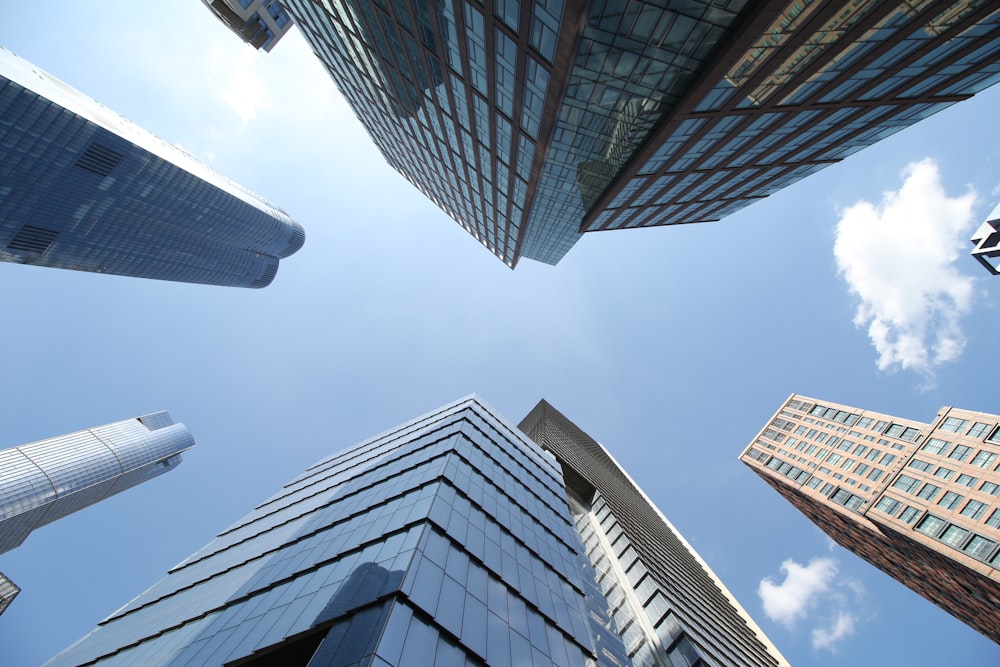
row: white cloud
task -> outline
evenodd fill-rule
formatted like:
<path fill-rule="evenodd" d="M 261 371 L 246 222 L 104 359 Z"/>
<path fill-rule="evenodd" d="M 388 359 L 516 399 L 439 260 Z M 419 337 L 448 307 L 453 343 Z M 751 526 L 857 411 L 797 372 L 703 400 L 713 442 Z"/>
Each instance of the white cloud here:
<path fill-rule="evenodd" d="M 847 281 L 850 291 L 861 298 L 854 320 L 856 327 L 868 326 L 868 333 L 879 355 L 877 365 L 880 370 L 895 368 L 912 369 L 932 379 L 934 367 L 960 356 L 965 344 L 959 320 L 970 309 L 974 278 L 957 270 L 953 263 L 964 255 L 968 232 L 974 222 L 973 209 L 976 196 L 971 190 L 958 197 L 949 197 L 941 184 L 938 168 L 931 159 L 908 164 L 902 173 L 903 183 L 899 191 L 886 193 L 879 204 L 861 200 L 844 211 L 838 224 L 834 251 L 839 271 Z"/>
<path fill-rule="evenodd" d="M 249 47 L 245 47 L 241 52 L 238 59 L 228 64 L 227 71 L 221 73 L 225 80 L 221 93 L 222 101 L 238 114 L 244 127 L 254 119 L 258 111 L 271 107 L 271 94 L 256 70 L 259 60 L 259 54 Z"/>
<path fill-rule="evenodd" d="M 854 633 L 856 619 L 854 615 L 845 611 L 839 611 L 829 628 L 818 627 L 813 629 L 811 635 L 813 648 L 833 650 L 834 644 L 849 636 Z"/>
<path fill-rule="evenodd" d="M 785 576 L 784 581 L 777 585 L 770 577 L 765 577 L 759 584 L 758 593 L 762 601 L 766 615 L 772 620 L 779 622 L 791 628 L 797 619 L 804 616 L 811 605 L 815 603 L 818 595 L 827 591 L 838 570 L 832 558 L 813 558 L 805 567 L 791 559 L 785 559 L 780 568 Z"/>

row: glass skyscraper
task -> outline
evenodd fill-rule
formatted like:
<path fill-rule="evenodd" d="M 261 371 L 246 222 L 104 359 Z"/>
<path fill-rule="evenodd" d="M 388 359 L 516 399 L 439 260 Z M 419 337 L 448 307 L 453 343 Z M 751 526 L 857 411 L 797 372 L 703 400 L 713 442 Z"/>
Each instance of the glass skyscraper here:
<path fill-rule="evenodd" d="M 208 544 L 170 570 L 166 577 L 102 621 L 95 630 L 51 660 L 47 665 L 357 665 L 654 665 L 680 667 L 706 665 L 784 665 L 784 660 L 700 560 L 653 507 L 621 506 L 644 496 L 610 460 L 595 451 L 590 439 L 563 439 L 546 452 L 565 422 L 545 405 L 527 417 L 537 444 L 474 396 L 457 401 L 318 462 Z M 573 471 L 578 456 L 606 471 Z"/>
<path fill-rule="evenodd" d="M 522 256 L 555 265 L 584 232 L 718 220 L 1000 80 L 1000 5 L 989 0 L 832 0 L 682 0 L 491 0 L 281 0 L 389 163 L 511 268 Z"/>
<path fill-rule="evenodd" d="M 295 252 L 304 244 L 304 230 L 282 210 L 53 77 L 0 46 L 0 261 L 164 280 L 256 288 L 267 286 L 274 279 L 280 260 Z"/>
<path fill-rule="evenodd" d="M 1000 642 L 1000 458 L 1000 416 L 943 406 L 930 424 L 792 394 L 739 458 L 835 541 L 996 642 Z"/>
<path fill-rule="evenodd" d="M 160 412 L 6 449 L 0 451 L 0 554 L 19 546 L 33 530 L 171 470 L 181 463 L 182 452 L 194 445 L 193 437 L 183 424 L 174 424 L 168 412 Z M 19 590 L 9 579 L 0 574 L 0 613 L 7 606 Z"/>
<path fill-rule="evenodd" d="M 22 543 L 32 530 L 169 471 L 181 463 L 181 452 L 195 445 L 190 432 L 183 424 L 175 424 L 168 412 L 164 411 L 14 447 L 0 451 L 0 553 L 6 552 Z"/>

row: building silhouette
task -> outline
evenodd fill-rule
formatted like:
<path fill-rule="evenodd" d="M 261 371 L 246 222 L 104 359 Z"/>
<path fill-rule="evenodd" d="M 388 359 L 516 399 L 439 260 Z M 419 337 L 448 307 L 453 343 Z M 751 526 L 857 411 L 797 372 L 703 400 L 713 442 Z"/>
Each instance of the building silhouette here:
<path fill-rule="evenodd" d="M 944 406 L 929 424 L 792 394 L 739 458 L 835 541 L 996 642 L 1000 642 L 1000 462 L 1000 416 Z"/>
<path fill-rule="evenodd" d="M 287 214 L 174 146 L 168 144 L 0 46 L 0 261 L 164 280 L 256 288 L 267 286 L 277 273 L 279 261 L 297 251 L 304 244 L 304 231 Z"/>
<path fill-rule="evenodd" d="M 390 165 L 511 268 L 523 256 L 553 265 L 588 231 L 716 221 L 996 82 L 1000 76 L 1000 6 L 986 0 L 926 0 L 889 4 L 874 0 L 689 2 L 546 0 L 498 0 L 484 5 L 470 0 L 397 1 L 351 0 L 281 0 Z"/>
<path fill-rule="evenodd" d="M 174 424 L 168 412 L 158 412 L 140 417 L 0 450 L 0 554 L 19 546 L 33 530 L 174 469 L 182 461 L 181 453 L 195 444 L 191 435 L 183 424 Z M 0 613 L 20 591 L 9 579 L 0 574 Z"/>
<path fill-rule="evenodd" d="M 100 623 L 94 631 L 52 659 L 47 665 L 109 664 L 356 665 L 587 665 L 782 665 L 787 664 L 706 567 L 600 447 L 543 402 L 524 422 L 541 447 L 474 396 L 459 400 L 320 461 L 170 571 L 167 576 Z M 578 460 L 599 467 L 577 472 L 571 467 Z M 619 505 L 642 498 L 642 506 Z"/>

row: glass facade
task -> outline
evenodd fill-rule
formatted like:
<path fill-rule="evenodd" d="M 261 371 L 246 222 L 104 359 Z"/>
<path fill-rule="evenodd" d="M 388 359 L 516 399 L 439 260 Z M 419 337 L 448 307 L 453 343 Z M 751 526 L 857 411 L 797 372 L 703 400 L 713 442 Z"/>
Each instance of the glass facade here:
<path fill-rule="evenodd" d="M 170 571 L 166 577 L 100 623 L 94 631 L 52 659 L 47 665 L 176 665 L 205 664 L 349 666 L 356 665 L 631 665 L 607 599 L 600 593 L 592 561 L 585 556 L 568 504 L 563 472 L 555 459 L 473 396 L 448 405 L 320 461 Z M 666 653 L 660 664 L 686 665 L 700 662 L 667 662 Z M 780 664 L 774 659 L 740 664 Z"/>
<path fill-rule="evenodd" d="M 160 412 L 6 449 L 0 451 L 0 554 L 21 544 L 32 530 L 169 471 L 181 463 L 181 452 L 195 445 L 192 436 L 184 424 L 174 424 L 168 412 Z"/>
<path fill-rule="evenodd" d="M 587 214 L 584 231 L 708 221 L 726 216 L 997 82 L 1000 78 L 1000 7 L 986 0 L 895 2 L 794 0 L 771 20 L 739 32 L 732 44 L 728 62 L 713 63 L 708 80 L 689 93 L 680 109 L 665 119 L 646 149 Z"/>
<path fill-rule="evenodd" d="M 282 0 L 290 14 L 390 164 L 511 268 L 523 256 L 553 265 L 588 231 L 718 220 L 957 101 L 965 99 L 1000 79 L 1000 7 L 987 0 L 888 2 L 854 0 L 753 3 L 742 0 L 690 0 L 664 3 L 645 0 L 493 0 Z"/>
<path fill-rule="evenodd" d="M 280 260 L 297 251 L 305 241 L 304 231 L 287 214 L 178 149 L 162 141 L 8 51 L 0 47 L 0 261 L 173 281 L 259 288 L 271 284 Z"/>

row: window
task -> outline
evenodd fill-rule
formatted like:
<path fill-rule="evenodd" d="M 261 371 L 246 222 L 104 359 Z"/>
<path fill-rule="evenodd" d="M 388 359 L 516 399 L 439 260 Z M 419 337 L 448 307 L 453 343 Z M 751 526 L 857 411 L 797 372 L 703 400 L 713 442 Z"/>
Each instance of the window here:
<path fill-rule="evenodd" d="M 982 438 L 991 425 L 988 423 L 975 422 L 973 426 L 969 430 L 967 435 L 974 438 Z"/>
<path fill-rule="evenodd" d="M 991 482 L 984 482 L 980 488 L 980 490 L 991 495 L 995 496 L 1000 495 L 1000 484 L 995 483 Z"/>
<path fill-rule="evenodd" d="M 893 488 L 896 488 L 908 493 L 912 493 L 919 486 L 919 482 L 917 479 L 904 475 L 900 475 L 898 479 L 892 484 Z"/>
<path fill-rule="evenodd" d="M 891 516 L 895 516 L 903 503 L 885 495 L 876 505 L 876 509 Z"/>
<path fill-rule="evenodd" d="M 986 524 L 994 528 L 1000 528 L 1000 509 L 995 509 L 992 513 L 988 519 L 986 520 Z"/>
<path fill-rule="evenodd" d="M 993 463 L 997 459 L 997 454 L 981 449 L 971 462 L 971 464 L 981 468 L 985 468 Z"/>
<path fill-rule="evenodd" d="M 884 433 L 886 435 L 892 437 L 900 437 L 904 430 L 904 425 L 893 423 L 889 427 Z"/>
<path fill-rule="evenodd" d="M 856 463 L 855 459 L 847 458 L 840 467 L 849 471 L 854 464 Z"/>
<path fill-rule="evenodd" d="M 875 423 L 874 430 L 880 433 L 884 432 L 885 429 L 888 424 L 888 422 L 880 420 Z"/>
<path fill-rule="evenodd" d="M 974 485 L 977 480 L 977 478 L 971 476 L 966 474 L 960 474 L 956 482 L 957 484 L 965 486 L 970 488 Z"/>
<path fill-rule="evenodd" d="M 920 471 L 927 471 L 932 467 L 930 463 L 923 461 L 919 459 L 913 459 L 908 466 Z"/>
<path fill-rule="evenodd" d="M 868 429 L 873 422 L 873 418 L 863 417 L 857 422 L 857 426 L 860 428 Z"/>
<path fill-rule="evenodd" d="M 943 456 L 945 456 L 947 450 L 950 446 L 950 443 L 936 438 L 929 438 L 922 448 L 922 450 L 932 454 Z"/>
<path fill-rule="evenodd" d="M 961 514 L 977 521 L 984 514 L 987 507 L 987 504 L 974 500 L 969 500 L 965 507 L 962 509 Z"/>
<path fill-rule="evenodd" d="M 874 482 L 878 482 L 883 475 L 883 470 L 878 468 L 874 468 L 867 476 L 867 480 L 868 479 Z"/>
<path fill-rule="evenodd" d="M 896 459 L 896 456 L 891 454 L 886 454 L 880 462 L 880 465 L 891 466 Z"/>
<path fill-rule="evenodd" d="M 916 529 L 935 538 L 948 523 L 941 518 L 931 514 L 927 514 L 920 520 L 916 526 Z"/>
<path fill-rule="evenodd" d="M 833 501 L 843 505 L 853 510 L 858 509 L 862 503 L 862 499 L 855 495 L 844 489 L 839 489 L 830 497 Z"/>
<path fill-rule="evenodd" d="M 959 548 L 969 534 L 968 530 L 955 525 L 950 525 L 944 530 L 939 539 L 943 542 L 955 548 Z"/>
<path fill-rule="evenodd" d="M 873 461 L 877 460 L 882 453 L 882 451 L 877 449 L 873 448 L 865 458 L 867 460 Z"/>
<path fill-rule="evenodd" d="M 897 437 L 902 440 L 909 442 L 913 442 L 917 437 L 919 433 L 919 429 L 912 427 L 906 427 L 901 434 Z"/>
<path fill-rule="evenodd" d="M 807 481 L 806 486 L 813 489 L 818 489 L 822 481 L 820 478 L 813 476 Z"/>
<path fill-rule="evenodd" d="M 836 488 L 833 484 L 829 483 L 826 483 L 821 491 L 823 495 L 829 496 L 830 492 Z"/>
<path fill-rule="evenodd" d="M 868 448 L 868 447 L 860 443 L 853 452 L 854 455 L 859 456 L 864 455 Z"/>
<path fill-rule="evenodd" d="M 867 464 L 861 464 L 857 466 L 854 472 L 855 474 L 860 476 L 865 474 L 871 467 Z"/>
<path fill-rule="evenodd" d="M 962 445 L 958 445 L 947 458 L 955 459 L 960 461 L 964 461 L 968 458 L 972 451 L 972 448 L 967 446 Z"/>
<path fill-rule="evenodd" d="M 921 489 L 917 496 L 930 502 L 935 498 L 940 490 L 940 487 L 929 483 L 926 483 Z"/>
<path fill-rule="evenodd" d="M 997 543 L 975 533 L 972 538 L 968 543 L 963 550 L 970 555 L 980 560 L 986 560 Z"/>
<path fill-rule="evenodd" d="M 911 506 L 907 506 L 899 516 L 899 520 L 908 524 L 912 524 L 920 514 L 920 510 Z M 998 523 L 1000 523 L 1000 517 L 998 517 Z"/>
<path fill-rule="evenodd" d="M 945 480 L 950 480 L 954 474 L 954 470 L 944 467 L 938 467 L 936 471 L 934 472 L 934 476 L 939 477 Z"/>
<path fill-rule="evenodd" d="M 951 491 L 947 491 L 938 503 L 943 509 L 954 510 L 963 499 L 963 496 Z"/>
<path fill-rule="evenodd" d="M 990 436 L 986 438 L 986 442 L 988 442 L 996 444 L 1000 444 L 1000 427 L 996 427 L 992 432 Z"/>
<path fill-rule="evenodd" d="M 957 433 L 963 432 L 968 424 L 968 420 L 965 420 L 953 417 L 947 417 L 939 428 L 940 430 Z"/>
<path fill-rule="evenodd" d="M 830 455 L 827 461 L 830 465 L 837 465 L 843 460 L 843 456 L 835 453 Z"/>

